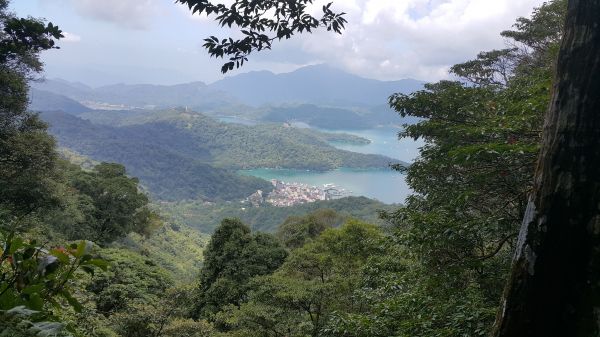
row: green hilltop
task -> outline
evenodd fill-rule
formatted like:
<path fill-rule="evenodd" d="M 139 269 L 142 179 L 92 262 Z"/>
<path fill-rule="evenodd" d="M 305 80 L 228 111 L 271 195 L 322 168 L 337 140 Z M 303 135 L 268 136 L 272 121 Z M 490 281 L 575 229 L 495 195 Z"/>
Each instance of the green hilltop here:
<path fill-rule="evenodd" d="M 136 176 L 155 198 L 167 200 L 196 199 L 213 200 L 237 200 L 247 197 L 258 189 L 269 192 L 272 188 L 269 182 L 255 178 L 238 175 L 236 170 L 255 168 L 286 168 L 316 170 L 327 170 L 341 167 L 360 168 L 380 168 L 398 162 L 384 156 L 361 154 L 337 149 L 328 143 L 332 141 L 363 143 L 368 141 L 356 136 L 322 133 L 314 130 L 294 128 L 280 124 L 270 124 L 251 126 L 223 123 L 205 115 L 183 109 L 173 109 L 161 111 L 112 111 L 83 113 L 80 117 L 61 112 L 44 112 L 41 117 L 50 124 L 50 131 L 57 139 L 60 145 L 77 153 L 95 160 L 124 163 L 130 174 Z"/>

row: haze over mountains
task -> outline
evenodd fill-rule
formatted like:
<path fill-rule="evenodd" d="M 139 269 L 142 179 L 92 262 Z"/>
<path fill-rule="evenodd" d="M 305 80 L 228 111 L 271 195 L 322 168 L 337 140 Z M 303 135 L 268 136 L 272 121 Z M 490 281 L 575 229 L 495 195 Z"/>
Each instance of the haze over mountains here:
<path fill-rule="evenodd" d="M 77 101 L 65 96 L 50 91 L 46 91 L 33 88 L 30 89 L 29 97 L 31 102 L 29 108 L 34 111 L 61 111 L 73 114 L 78 114 L 90 111 L 92 111 L 92 109 L 85 106 Z"/>
<path fill-rule="evenodd" d="M 268 71 L 251 72 L 227 78 L 209 85 L 210 87 L 230 93 L 246 104 L 257 106 L 271 103 L 304 103 L 342 107 L 366 107 L 384 104 L 390 95 L 397 92 L 409 93 L 421 88 L 423 83 L 419 81 L 408 79 L 397 81 L 382 81 L 362 78 L 342 71 L 327 65 L 316 65 L 301 68 L 291 73 L 275 74 Z"/>
<path fill-rule="evenodd" d="M 391 94 L 398 92 L 408 93 L 420 89 L 424 82 L 410 79 L 397 81 L 380 81 L 358 77 L 326 65 L 306 66 L 290 73 L 276 74 L 266 71 L 244 73 L 224 79 L 208 85 L 202 82 L 195 82 L 171 86 L 146 84 L 134 85 L 118 84 L 96 88 L 89 87 L 84 84 L 52 79 L 41 82 L 32 83 L 33 88 L 63 96 L 88 105 L 96 103 L 106 103 L 131 108 L 135 107 L 168 108 L 178 106 L 185 106 L 195 110 L 203 110 L 226 106 L 245 105 L 251 107 L 258 107 L 262 105 L 295 104 L 309 104 L 348 108 L 369 108 L 384 105 Z M 38 97 L 33 97 L 33 106 L 44 106 L 36 102 Z"/>

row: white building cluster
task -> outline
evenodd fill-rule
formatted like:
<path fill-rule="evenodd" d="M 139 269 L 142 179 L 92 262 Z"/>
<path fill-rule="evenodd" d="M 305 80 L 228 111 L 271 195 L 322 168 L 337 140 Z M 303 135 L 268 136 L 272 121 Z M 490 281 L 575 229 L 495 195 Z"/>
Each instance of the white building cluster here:
<path fill-rule="evenodd" d="M 322 200 L 328 200 L 329 198 L 328 194 L 325 190 L 318 187 L 299 183 L 287 183 L 277 180 L 270 180 L 275 188 L 268 196 L 266 200 L 269 203 L 275 206 L 281 207 L 290 206 Z"/>

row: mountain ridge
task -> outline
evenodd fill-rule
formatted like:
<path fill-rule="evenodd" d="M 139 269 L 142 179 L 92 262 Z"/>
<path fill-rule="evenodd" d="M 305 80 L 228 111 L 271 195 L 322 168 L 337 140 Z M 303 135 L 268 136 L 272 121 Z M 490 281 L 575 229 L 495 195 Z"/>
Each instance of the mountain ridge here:
<path fill-rule="evenodd" d="M 327 105 L 335 107 L 366 107 L 384 104 L 390 95 L 397 92 L 409 93 L 422 88 L 424 82 L 412 79 L 406 79 L 395 81 L 383 81 L 361 77 L 327 65 L 314 65 L 300 68 L 292 72 L 276 74 L 269 71 L 254 71 L 233 76 L 208 84 L 199 81 L 170 85 L 138 84 L 114 84 L 93 88 L 84 84 L 71 82 L 60 79 L 49 79 L 44 82 L 31 82 L 31 88 L 65 96 L 81 103 L 88 102 L 106 103 L 136 107 L 167 108 L 186 106 L 196 110 L 200 108 L 204 110 L 218 107 L 244 104 L 255 107 L 267 104 L 295 103 L 304 104 Z"/>
<path fill-rule="evenodd" d="M 260 179 L 240 176 L 236 170 L 262 167 L 325 170 L 341 167 L 368 168 L 386 167 L 390 164 L 400 162 L 387 157 L 356 153 L 338 149 L 330 145 L 326 135 L 313 130 L 297 129 L 275 124 L 248 126 L 223 123 L 205 115 L 181 109 L 164 111 L 113 111 L 111 119 L 96 111 L 76 116 L 63 112 L 45 112 L 40 115 L 50 126 L 50 133 L 54 135 L 61 146 L 97 161 L 119 162 L 125 165 L 133 175 L 138 177 L 154 196 L 163 200 L 190 199 L 217 200 L 239 200 L 259 190 L 268 191 L 273 188 L 270 183 Z M 102 123 L 94 123 L 94 119 L 99 119 Z"/>

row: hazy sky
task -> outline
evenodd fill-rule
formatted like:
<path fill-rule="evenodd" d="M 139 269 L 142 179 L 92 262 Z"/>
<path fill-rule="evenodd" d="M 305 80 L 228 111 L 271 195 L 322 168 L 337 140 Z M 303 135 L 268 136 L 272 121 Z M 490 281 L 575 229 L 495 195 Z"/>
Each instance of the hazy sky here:
<path fill-rule="evenodd" d="M 480 51 L 504 47 L 504 42 L 498 33 L 511 27 L 516 17 L 529 15 L 534 7 L 538 6 L 545 0 L 334 0 L 334 9 L 347 12 L 348 27 L 342 36 L 325 31 L 303 36 L 274 45 L 273 51 L 253 55 L 246 67 L 231 74 L 253 70 L 290 71 L 308 64 L 328 63 L 360 76 L 385 80 L 412 78 L 430 81 L 446 78 L 450 65 L 473 58 Z M 60 26 L 66 33 L 66 38 L 60 42 L 61 49 L 44 53 L 47 78 L 57 77 L 97 85 L 121 82 L 128 83 L 157 83 L 172 84 L 199 80 L 209 82 L 221 79 L 220 68 L 222 60 L 210 59 L 201 47 L 202 39 L 210 35 L 227 37 L 233 32 L 221 28 L 206 18 L 192 17 L 184 6 L 176 5 L 173 0 L 12 0 L 12 9 L 20 15 L 42 17 Z M 329 1 L 315 0 L 317 7 Z"/>

